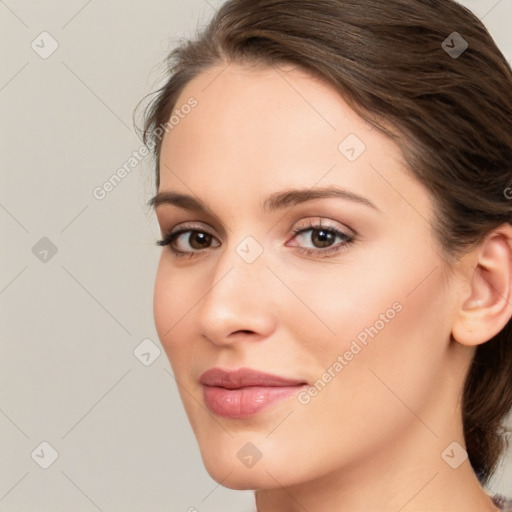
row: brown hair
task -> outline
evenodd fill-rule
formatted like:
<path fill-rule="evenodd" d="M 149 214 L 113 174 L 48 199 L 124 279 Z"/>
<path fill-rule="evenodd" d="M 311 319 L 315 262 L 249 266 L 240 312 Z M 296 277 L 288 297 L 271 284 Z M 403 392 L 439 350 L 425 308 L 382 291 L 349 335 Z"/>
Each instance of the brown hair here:
<path fill-rule="evenodd" d="M 512 223 L 511 201 L 507 197 L 512 175 L 512 70 L 481 21 L 467 9 L 451 0 L 231 0 L 223 4 L 210 23 L 195 40 L 186 41 L 169 54 L 169 78 L 146 109 L 142 136 L 145 144 L 151 143 L 156 159 L 156 183 L 159 188 L 159 161 L 161 137 L 155 135 L 155 129 L 166 124 L 185 85 L 202 71 L 219 64 L 250 62 L 268 64 L 293 63 L 332 85 L 358 114 L 397 142 L 413 174 L 429 190 L 436 206 L 435 233 L 446 256 L 460 255 L 477 245 L 490 230 L 504 223 Z M 462 401 L 464 435 L 470 462 L 481 484 L 486 484 L 494 471 L 507 443 L 503 420 L 512 407 L 512 325 L 510 320 L 505 328 L 492 339 L 478 347 L 464 385 Z M 464 39 L 469 47 L 460 55 L 448 52 L 461 47 Z"/>

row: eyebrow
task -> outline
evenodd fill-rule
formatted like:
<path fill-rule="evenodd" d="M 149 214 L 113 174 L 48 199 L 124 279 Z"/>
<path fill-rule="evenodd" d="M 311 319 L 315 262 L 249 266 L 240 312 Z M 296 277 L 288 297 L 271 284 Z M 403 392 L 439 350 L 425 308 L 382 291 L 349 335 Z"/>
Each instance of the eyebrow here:
<path fill-rule="evenodd" d="M 262 209 L 267 212 L 271 212 L 318 199 L 327 198 L 340 198 L 364 205 L 379 211 L 376 205 L 367 198 L 345 189 L 333 186 L 320 188 L 288 189 L 274 193 L 267 197 L 262 204 Z M 174 205 L 181 208 L 200 213 L 209 214 L 209 209 L 204 203 L 190 195 L 169 191 L 163 191 L 158 193 L 148 201 L 147 205 L 155 209 L 161 205 L 166 204 Z"/>

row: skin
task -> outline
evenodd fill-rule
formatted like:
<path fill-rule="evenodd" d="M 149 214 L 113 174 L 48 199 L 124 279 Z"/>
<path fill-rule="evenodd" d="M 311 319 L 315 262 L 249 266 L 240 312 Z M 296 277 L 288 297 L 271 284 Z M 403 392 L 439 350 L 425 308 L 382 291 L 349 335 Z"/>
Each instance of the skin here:
<path fill-rule="evenodd" d="M 192 258 L 175 257 L 169 247 L 163 247 L 154 290 L 154 322 L 179 386 L 180 395 L 210 476 L 232 489 L 255 489 L 258 512 L 326 511 L 359 512 L 371 510 L 417 512 L 459 510 L 470 512 L 497 510 L 479 484 L 467 459 L 455 470 L 440 456 L 453 441 L 459 444 L 453 456 L 465 460 L 459 397 L 464 377 L 476 347 L 501 329 L 512 315 L 507 302 L 491 292 L 495 288 L 507 300 L 510 286 L 510 228 L 505 226 L 467 256 L 458 260 L 454 273 L 449 273 L 432 231 L 433 207 L 430 195 L 407 169 L 398 146 L 355 114 L 335 90 L 300 70 L 287 66 L 276 68 L 225 63 L 205 71 L 187 84 L 176 103 L 177 109 L 193 95 L 199 104 L 163 137 L 159 190 L 189 194 L 207 204 L 208 212 L 200 213 L 169 204 L 158 205 L 156 212 L 162 234 L 186 225 L 212 235 L 210 245 L 191 245 L 188 232 L 173 244 L 178 249 L 195 253 Z M 207 411 L 198 377 L 214 365 L 229 369 L 247 367 L 314 384 L 345 353 L 357 336 L 398 303 L 401 308 L 306 406 L 291 396 L 248 419 L 226 419 Z M 260 204 L 272 193 L 295 187 L 318 188 L 334 184 L 369 199 L 376 209 L 345 198 L 324 198 L 266 213 Z M 319 257 L 322 247 L 313 230 L 295 236 L 293 229 L 306 221 L 318 222 L 355 236 L 353 243 L 326 257 Z M 337 147 L 350 134 L 356 134 L 367 148 L 355 161 L 349 161 Z M 253 236 L 264 252 L 251 263 L 242 260 L 235 248 L 248 236 Z M 247 442 L 253 443 L 263 455 L 253 467 L 245 467 L 236 454 Z M 319 251 L 318 255 L 299 253 L 300 246 Z M 338 237 L 329 246 L 344 246 Z M 476 274 L 480 265 L 491 271 Z"/>

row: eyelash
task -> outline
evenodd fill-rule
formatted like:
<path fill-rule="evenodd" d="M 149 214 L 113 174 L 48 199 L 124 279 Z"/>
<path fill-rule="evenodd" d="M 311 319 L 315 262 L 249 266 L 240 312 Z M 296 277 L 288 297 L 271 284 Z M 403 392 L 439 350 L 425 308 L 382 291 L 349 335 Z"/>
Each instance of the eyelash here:
<path fill-rule="evenodd" d="M 334 239 L 341 238 L 343 243 L 337 245 L 326 249 L 315 249 L 300 247 L 296 248 L 301 254 L 314 255 L 321 258 L 336 254 L 346 249 L 355 241 L 355 237 L 347 234 L 333 227 L 322 225 L 321 220 L 319 224 L 309 221 L 299 225 L 293 230 L 294 238 L 303 233 L 309 231 L 324 231 L 333 235 Z M 193 251 L 183 251 L 175 249 L 171 244 L 181 235 L 190 232 L 203 233 L 210 234 L 206 231 L 201 229 L 197 229 L 197 226 L 186 226 L 179 230 L 165 235 L 155 243 L 160 246 L 168 246 L 172 253 L 177 257 L 186 257 L 190 258 L 194 257 L 198 254 L 206 251 L 206 249 Z"/>

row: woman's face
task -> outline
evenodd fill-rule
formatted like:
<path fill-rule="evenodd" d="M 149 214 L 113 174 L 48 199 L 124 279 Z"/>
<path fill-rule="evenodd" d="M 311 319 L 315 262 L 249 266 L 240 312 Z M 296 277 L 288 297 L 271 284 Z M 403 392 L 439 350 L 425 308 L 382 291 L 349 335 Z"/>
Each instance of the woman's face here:
<path fill-rule="evenodd" d="M 225 486 L 235 488 L 269 488 L 312 480 L 342 470 L 346 472 L 370 461 L 384 465 L 399 464 L 396 454 L 421 442 L 438 461 L 442 451 L 454 438 L 443 438 L 442 410 L 458 392 L 458 368 L 449 339 L 455 307 L 455 284 L 443 278 L 443 265 L 432 234 L 433 205 L 426 189 L 407 172 L 397 145 L 357 116 L 332 88 L 297 69 L 250 67 L 231 64 L 204 71 L 186 86 L 176 104 L 175 116 L 162 144 L 157 218 L 163 235 L 182 231 L 169 246 L 163 247 L 154 291 L 154 313 L 157 330 L 179 386 L 179 391 L 209 474 Z M 287 381 L 234 378 L 201 379 L 212 367 L 231 372 L 246 368 L 280 377 Z M 170 192 L 191 197 L 180 201 L 162 195 Z M 172 248 L 187 253 L 176 257 Z"/>

